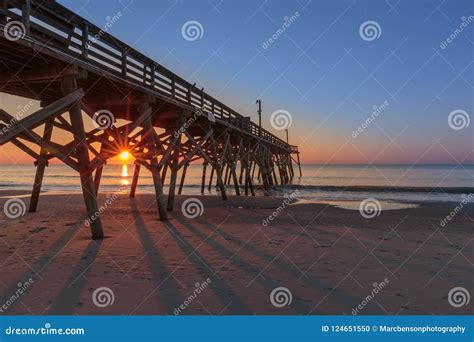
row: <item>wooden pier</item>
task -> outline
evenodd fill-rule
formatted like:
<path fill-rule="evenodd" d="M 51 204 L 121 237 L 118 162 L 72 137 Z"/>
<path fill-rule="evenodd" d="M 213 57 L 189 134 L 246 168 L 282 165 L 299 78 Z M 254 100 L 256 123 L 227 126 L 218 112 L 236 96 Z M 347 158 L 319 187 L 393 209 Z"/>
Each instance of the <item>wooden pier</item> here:
<path fill-rule="evenodd" d="M 32 192 L 29 211 L 36 212 L 45 168 L 51 159 L 57 158 L 79 173 L 88 216 L 93 238 L 100 239 L 104 237 L 101 221 L 95 214 L 99 212 L 97 197 L 103 168 L 108 159 L 115 157 L 126 150 L 135 158 L 135 168 L 129 196 L 134 198 L 141 167 L 151 172 L 156 193 L 158 214 L 161 220 L 167 220 L 167 211 L 172 211 L 176 192 L 181 195 L 189 163 L 202 162 L 202 191 L 215 185 L 225 201 L 229 190 L 238 195 L 254 195 L 257 184 L 267 190 L 274 185 L 289 183 L 295 174 L 294 163 L 301 170 L 298 147 L 290 145 L 233 110 L 164 67 L 63 6 L 53 1 L 17 0 L 0 0 L 0 92 L 40 101 L 41 109 L 26 117 L 0 109 L 0 145 L 12 143 L 34 159 L 37 169 Z M 52 141 L 53 130 L 66 131 L 71 137 L 71 141 L 65 144 Z M 92 120 L 96 128 L 87 132 L 84 125 L 85 120 Z M 167 175 L 170 182 L 167 196 L 162 192 Z M 33 144 L 39 151 L 29 148 Z"/>

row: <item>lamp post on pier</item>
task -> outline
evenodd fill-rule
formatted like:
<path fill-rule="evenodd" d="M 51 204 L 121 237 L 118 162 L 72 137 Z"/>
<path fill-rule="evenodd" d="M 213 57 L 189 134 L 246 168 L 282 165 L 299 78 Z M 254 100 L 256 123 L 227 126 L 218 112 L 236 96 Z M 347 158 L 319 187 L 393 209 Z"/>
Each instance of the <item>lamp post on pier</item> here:
<path fill-rule="evenodd" d="M 259 125 L 260 130 L 259 131 L 259 136 L 261 135 L 262 123 L 261 119 L 262 109 L 261 101 L 259 98 L 256 102 L 258 106 Z"/>

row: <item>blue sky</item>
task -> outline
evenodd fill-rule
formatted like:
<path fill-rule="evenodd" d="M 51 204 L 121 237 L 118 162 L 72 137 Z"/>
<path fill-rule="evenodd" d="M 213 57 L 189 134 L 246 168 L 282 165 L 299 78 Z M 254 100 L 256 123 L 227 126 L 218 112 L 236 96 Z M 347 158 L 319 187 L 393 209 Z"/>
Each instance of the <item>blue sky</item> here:
<path fill-rule="evenodd" d="M 474 163 L 473 146 L 474 122 L 461 130 L 453 130 L 447 122 L 451 111 L 464 110 L 471 120 L 474 112 L 474 66 L 473 62 L 474 22 L 474 1 L 423 1 L 419 0 L 383 1 L 229 1 L 180 1 L 123 0 L 83 1 L 61 0 L 63 4 L 103 28 L 108 18 L 120 11 L 123 16 L 109 29 L 111 33 L 185 78 L 193 82 L 241 113 L 256 119 L 255 99 L 262 98 L 264 110 L 263 126 L 284 138 L 284 132 L 271 128 L 270 113 L 283 108 L 291 114 L 290 140 L 301 147 L 303 161 L 322 163 Z M 202 37 L 194 41 L 183 39 L 182 26 L 190 20 L 198 21 L 203 27 Z M 366 21 L 375 21 L 380 28 L 378 38 L 369 41 L 362 39 L 358 28 Z M 371 116 L 374 105 L 381 106 L 386 100 L 389 105 L 354 139 L 351 133 Z M 285 22 L 285 17 L 295 16 L 296 11 L 299 15 L 266 50 L 262 46 Z M 461 26 L 464 16 L 467 24 L 443 50 L 439 45 Z"/>

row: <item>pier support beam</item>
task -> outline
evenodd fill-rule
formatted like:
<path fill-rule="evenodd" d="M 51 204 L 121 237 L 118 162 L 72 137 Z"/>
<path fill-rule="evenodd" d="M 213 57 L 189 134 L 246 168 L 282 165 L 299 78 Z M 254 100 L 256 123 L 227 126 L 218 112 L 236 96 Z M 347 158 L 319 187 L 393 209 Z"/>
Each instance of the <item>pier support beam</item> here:
<path fill-rule="evenodd" d="M 78 166 L 81 182 L 83 195 L 89 219 L 90 219 L 90 226 L 93 239 L 103 239 L 104 236 L 103 229 L 100 217 L 96 217 L 96 215 L 99 211 L 93 178 L 92 175 L 92 171 L 90 168 L 89 151 L 85 133 L 84 124 L 82 116 L 80 100 L 72 104 L 69 110 L 71 123 L 72 131 L 76 145 L 75 151 L 78 162 Z M 74 92 L 77 88 L 75 77 L 71 76 L 68 76 L 63 79 L 63 92 L 67 94 Z"/>
<path fill-rule="evenodd" d="M 203 166 L 202 178 L 201 187 L 201 194 L 204 194 L 205 185 L 206 177 L 207 161 L 204 161 Z"/>
<path fill-rule="evenodd" d="M 36 162 L 36 170 L 35 181 L 33 185 L 33 190 L 31 193 L 31 198 L 29 212 L 34 213 L 38 207 L 38 202 L 41 191 L 41 187 L 43 183 L 44 172 L 46 167 L 48 164 L 48 151 L 43 147 L 41 147 L 40 156 Z M 43 138 L 45 142 L 50 142 L 53 131 L 53 124 L 54 118 L 47 121 L 44 127 L 44 131 Z"/>
<path fill-rule="evenodd" d="M 171 146 L 168 148 L 173 148 L 173 153 L 171 159 L 172 163 L 171 170 L 170 180 L 168 196 L 167 209 L 168 211 L 172 211 L 174 206 L 175 193 L 176 187 L 177 176 L 179 168 L 179 156 L 181 148 L 181 142 L 182 134 L 179 134 L 179 136 L 175 142 L 175 146 Z"/>
<path fill-rule="evenodd" d="M 144 139 L 146 139 L 147 147 L 152 156 L 150 162 L 150 170 L 152 174 L 156 197 L 158 211 L 160 220 L 165 222 L 167 219 L 167 214 L 164 197 L 162 184 L 160 176 L 160 171 L 159 164 L 157 158 L 158 153 L 156 143 L 156 133 L 154 130 L 152 122 L 152 110 L 151 106 L 147 103 L 143 103 L 140 107 L 140 114 L 142 115 L 148 113 L 147 117 L 145 119 L 143 124 L 144 128 Z"/>
<path fill-rule="evenodd" d="M 300 162 L 299 151 L 297 154 L 297 159 L 299 171 L 300 177 L 302 177 L 301 163 Z"/>
<path fill-rule="evenodd" d="M 182 194 L 182 190 L 184 185 L 185 178 L 188 166 L 189 166 L 189 163 L 187 161 L 183 166 L 183 170 L 182 172 L 181 179 L 179 187 L 178 194 Z"/>
<path fill-rule="evenodd" d="M 94 181 L 95 191 L 96 195 L 98 194 L 101 180 L 105 161 L 101 165 L 97 167 L 96 172 L 95 170 Z M 101 148 L 101 154 L 103 151 L 103 147 L 104 145 L 102 143 Z"/>
<path fill-rule="evenodd" d="M 214 174 L 215 170 L 214 167 L 211 167 L 211 171 L 209 181 L 208 190 L 210 193 L 212 189 L 213 179 Z"/>
<path fill-rule="evenodd" d="M 29 208 L 29 212 L 36 212 L 44 175 L 45 169 L 48 164 L 47 158 L 48 156 L 48 152 L 43 146 L 40 150 L 40 158 L 36 160 L 37 168 L 33 188 Z M 43 138 L 45 142 L 50 142 L 52 134 L 54 117 L 45 123 L 45 125 Z"/>
<path fill-rule="evenodd" d="M 214 161 L 213 165 L 216 173 L 217 181 L 217 185 L 221 192 L 221 195 L 223 200 L 227 200 L 227 196 L 225 188 L 222 177 L 222 172 L 221 165 L 218 159 L 217 150 L 216 144 L 217 145 L 216 141 L 214 137 L 211 137 L 211 149 L 214 160 Z"/>
<path fill-rule="evenodd" d="M 136 193 L 136 189 L 137 187 L 140 170 L 141 166 L 139 162 L 135 161 L 134 168 L 134 172 L 129 196 L 130 198 L 134 198 Z"/>

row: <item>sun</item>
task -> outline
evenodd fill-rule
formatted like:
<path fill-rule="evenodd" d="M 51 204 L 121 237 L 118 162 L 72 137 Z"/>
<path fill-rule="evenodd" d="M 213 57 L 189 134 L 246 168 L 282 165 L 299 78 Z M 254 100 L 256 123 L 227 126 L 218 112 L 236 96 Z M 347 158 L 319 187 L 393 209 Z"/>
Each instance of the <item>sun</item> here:
<path fill-rule="evenodd" d="M 122 151 L 119 156 L 119 157 L 122 161 L 126 161 L 129 160 L 131 155 L 130 154 L 128 151 Z"/>

